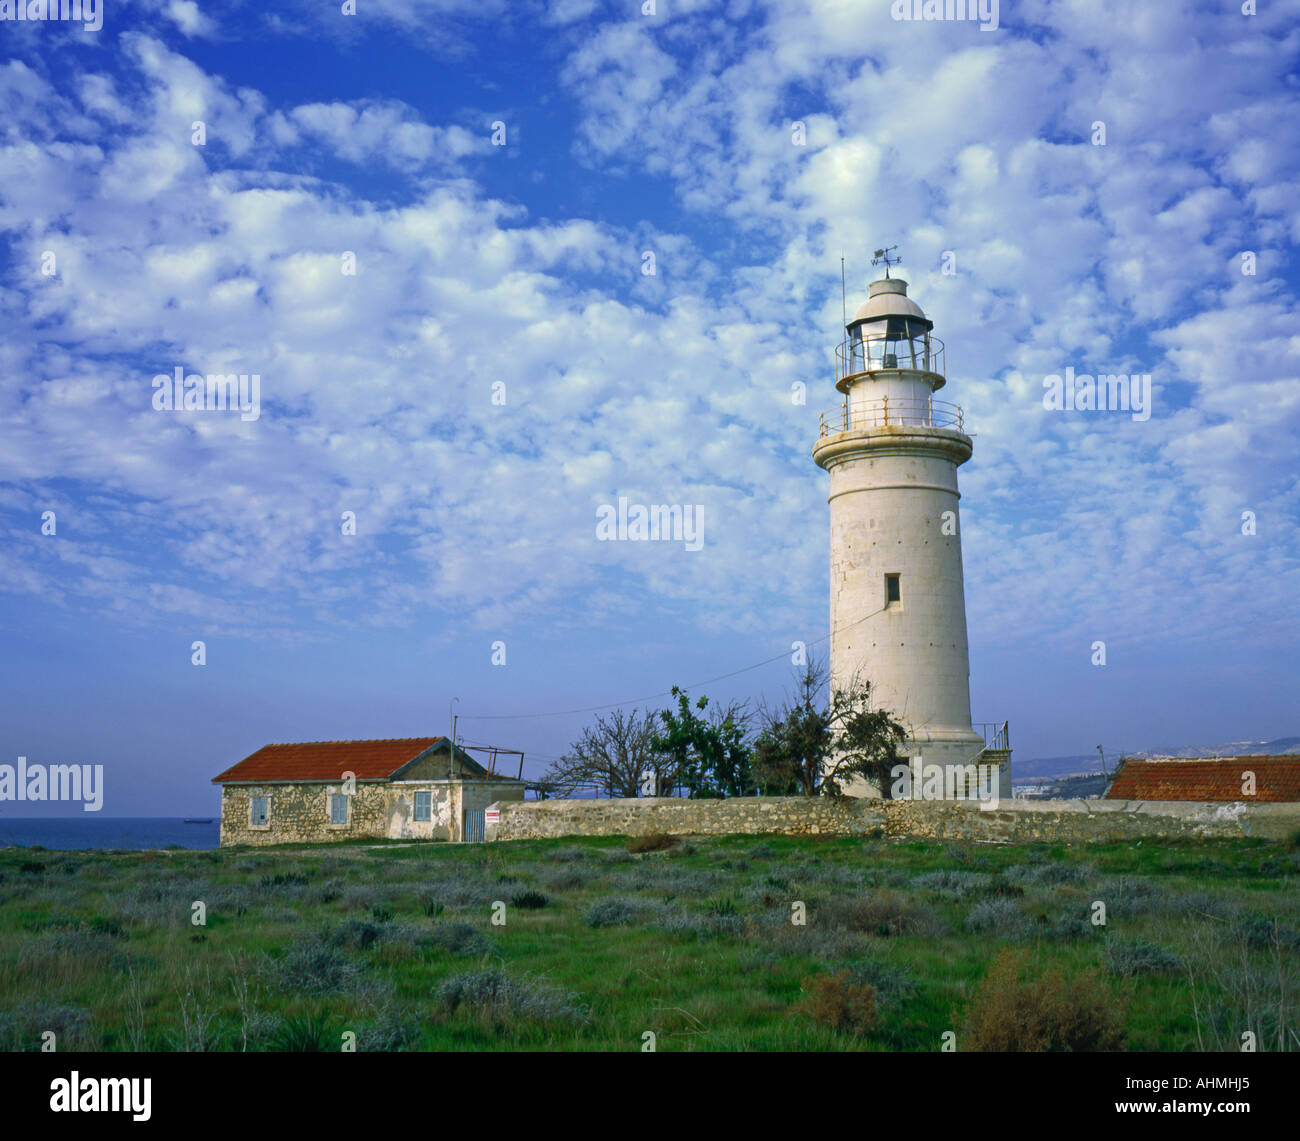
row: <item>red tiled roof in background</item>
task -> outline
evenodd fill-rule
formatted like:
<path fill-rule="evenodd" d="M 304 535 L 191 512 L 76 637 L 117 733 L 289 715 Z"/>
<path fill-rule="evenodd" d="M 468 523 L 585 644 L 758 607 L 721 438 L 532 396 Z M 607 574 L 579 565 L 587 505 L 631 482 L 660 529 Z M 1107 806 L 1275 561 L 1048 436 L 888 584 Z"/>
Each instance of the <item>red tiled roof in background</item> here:
<path fill-rule="evenodd" d="M 1126 759 L 1105 795 L 1107 799 L 1169 801 L 1241 802 L 1279 802 L 1300 801 L 1300 755 L 1290 754 L 1204 759 Z M 1255 792 L 1253 796 L 1243 795 L 1243 772 L 1255 773 Z"/>
<path fill-rule="evenodd" d="M 432 747 L 446 741 L 445 736 L 421 738 L 311 742 L 266 745 L 213 779 L 213 783 L 236 782 L 264 782 L 325 781 L 340 780 L 343 772 L 350 771 L 360 780 L 387 778 Z M 458 749 L 458 758 L 474 768 L 479 767 Z"/>

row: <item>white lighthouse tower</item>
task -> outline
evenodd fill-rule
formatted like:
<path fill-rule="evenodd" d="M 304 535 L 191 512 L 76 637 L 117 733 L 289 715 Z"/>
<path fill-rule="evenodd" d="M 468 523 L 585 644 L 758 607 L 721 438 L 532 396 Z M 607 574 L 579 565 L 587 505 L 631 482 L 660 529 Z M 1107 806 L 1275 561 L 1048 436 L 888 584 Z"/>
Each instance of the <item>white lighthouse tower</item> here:
<path fill-rule="evenodd" d="M 964 433 L 961 407 L 934 398 L 945 384 L 944 347 L 922 309 L 907 296 L 907 282 L 889 277 L 889 253 L 877 250 L 886 275 L 869 285 L 869 296 L 846 326 L 846 337 L 836 351 L 836 388 L 845 396 L 840 410 L 823 416 L 813 460 L 830 473 L 830 681 L 836 690 L 870 681 L 873 705 L 891 713 L 908 730 L 899 763 L 911 763 L 913 796 L 932 795 L 941 786 L 943 798 L 974 798 L 981 787 L 1000 797 L 1011 797 L 1007 724 L 975 730 L 971 718 L 957 468 L 972 456 L 972 440 Z M 845 788 L 852 795 L 879 795 L 881 791 L 863 783 Z"/>

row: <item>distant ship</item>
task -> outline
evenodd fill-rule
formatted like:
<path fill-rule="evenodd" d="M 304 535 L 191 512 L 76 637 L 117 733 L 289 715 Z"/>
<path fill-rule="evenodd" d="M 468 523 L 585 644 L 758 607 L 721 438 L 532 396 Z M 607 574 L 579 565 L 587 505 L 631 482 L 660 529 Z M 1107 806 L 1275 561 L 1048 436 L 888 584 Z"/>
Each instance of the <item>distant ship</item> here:
<path fill-rule="evenodd" d="M 213 822 L 215 818 L 184 818 L 182 823 L 189 824 L 209 824 Z"/>

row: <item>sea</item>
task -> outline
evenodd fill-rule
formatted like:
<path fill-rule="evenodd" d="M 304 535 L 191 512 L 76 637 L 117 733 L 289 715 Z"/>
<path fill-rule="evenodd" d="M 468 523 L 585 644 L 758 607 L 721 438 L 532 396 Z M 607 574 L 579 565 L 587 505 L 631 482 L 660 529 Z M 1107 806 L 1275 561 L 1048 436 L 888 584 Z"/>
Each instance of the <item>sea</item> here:
<path fill-rule="evenodd" d="M 50 850 L 74 850 L 97 849 L 140 850 L 176 847 L 191 849 L 213 849 L 219 846 L 219 819 L 215 818 L 209 823 L 187 823 L 181 818 L 104 818 L 87 815 L 67 818 L 0 818 L 0 846 L 41 847 Z"/>

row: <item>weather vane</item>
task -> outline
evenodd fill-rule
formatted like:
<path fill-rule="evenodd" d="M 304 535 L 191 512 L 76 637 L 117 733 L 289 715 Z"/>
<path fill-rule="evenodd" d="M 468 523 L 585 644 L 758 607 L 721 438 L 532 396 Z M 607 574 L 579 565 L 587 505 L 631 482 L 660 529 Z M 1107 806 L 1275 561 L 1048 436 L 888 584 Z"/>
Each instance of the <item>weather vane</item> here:
<path fill-rule="evenodd" d="M 890 254 L 897 249 L 897 244 L 886 248 L 878 249 L 875 251 L 872 263 L 873 267 L 883 261 L 886 268 L 886 279 L 889 279 L 889 268 L 893 265 L 901 264 L 901 255 L 896 255 L 891 259 Z"/>

